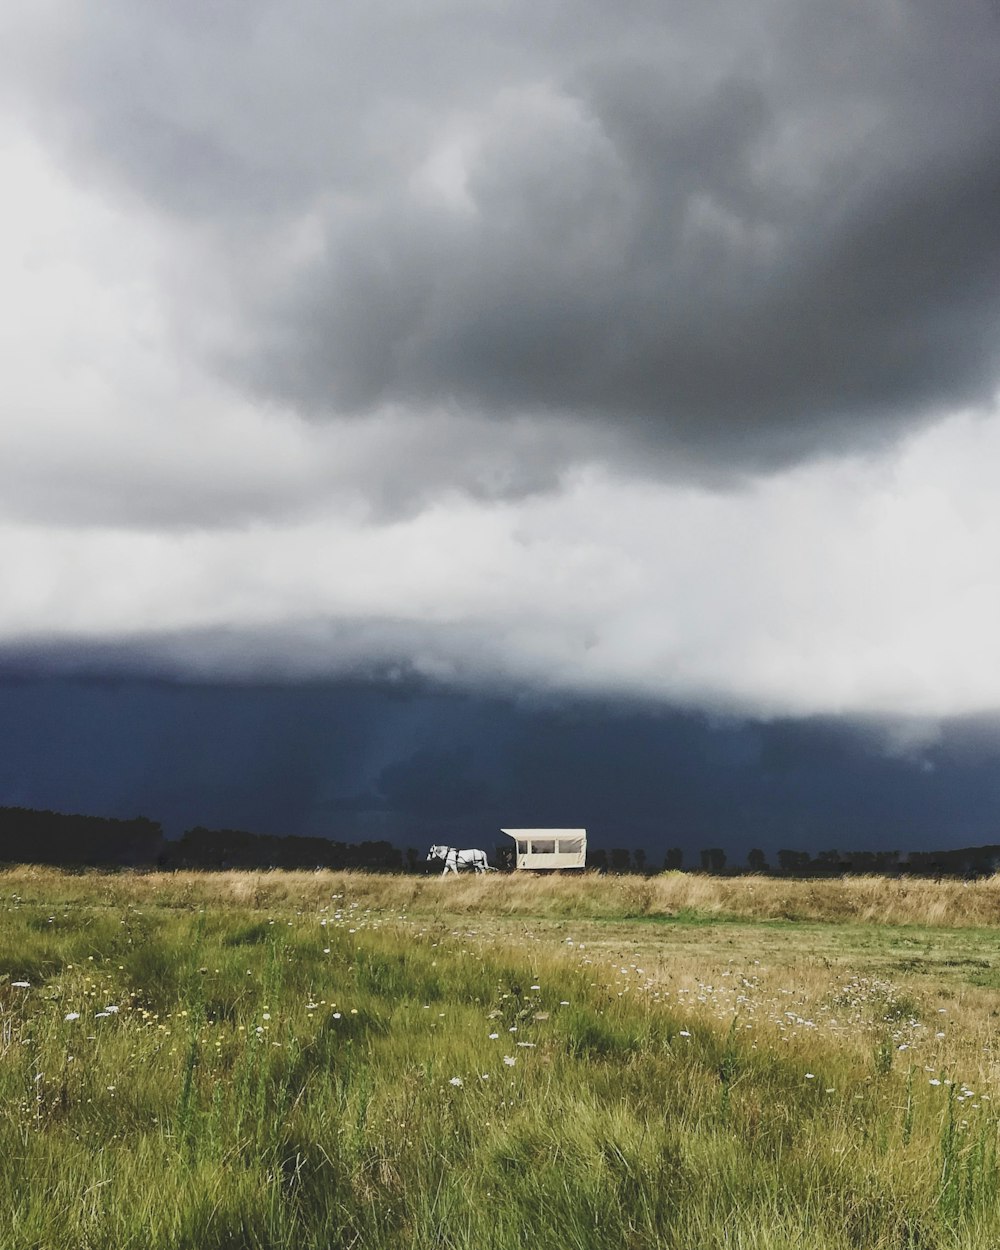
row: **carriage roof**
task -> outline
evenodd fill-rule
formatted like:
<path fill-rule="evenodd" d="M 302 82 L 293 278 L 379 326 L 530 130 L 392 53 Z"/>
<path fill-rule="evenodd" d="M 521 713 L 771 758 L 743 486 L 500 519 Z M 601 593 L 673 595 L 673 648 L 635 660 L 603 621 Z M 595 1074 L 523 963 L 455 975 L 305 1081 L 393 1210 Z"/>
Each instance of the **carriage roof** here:
<path fill-rule="evenodd" d="M 556 841 L 586 839 L 586 829 L 580 828 L 520 828 L 512 829 L 504 828 L 500 831 L 514 839 L 532 838 L 551 839 Z"/>

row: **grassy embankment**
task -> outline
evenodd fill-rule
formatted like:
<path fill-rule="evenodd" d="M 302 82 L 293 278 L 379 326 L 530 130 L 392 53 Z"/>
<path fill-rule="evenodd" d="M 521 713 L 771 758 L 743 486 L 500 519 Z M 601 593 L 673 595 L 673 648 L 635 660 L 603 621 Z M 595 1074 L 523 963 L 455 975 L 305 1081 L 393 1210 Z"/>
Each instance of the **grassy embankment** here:
<path fill-rule="evenodd" d="M 339 874 L 78 876 L 26 869 L 0 874 L 0 1225 L 3 1250 L 372 1247 L 711 1247 L 756 1248 L 996 1247 L 999 1243 L 993 946 L 1000 899 L 996 883 L 780 882 L 694 878 L 416 880 Z"/>

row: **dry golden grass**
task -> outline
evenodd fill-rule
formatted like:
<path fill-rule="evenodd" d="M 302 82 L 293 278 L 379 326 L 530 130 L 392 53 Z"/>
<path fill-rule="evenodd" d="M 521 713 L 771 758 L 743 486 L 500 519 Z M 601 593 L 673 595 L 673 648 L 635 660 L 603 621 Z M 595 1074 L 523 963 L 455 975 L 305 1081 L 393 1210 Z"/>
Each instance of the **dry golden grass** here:
<path fill-rule="evenodd" d="M 751 876 L 726 878 L 693 873 L 667 873 L 651 877 L 601 875 L 591 872 L 574 875 L 548 876 L 520 873 L 457 877 L 384 875 L 350 872 L 231 871 L 215 873 L 185 872 L 168 873 L 72 874 L 45 867 L 23 866 L 0 871 L 0 891 L 31 897 L 32 893 L 93 898 L 95 876 L 107 901 L 119 905 L 154 899 L 164 905 L 193 906 L 209 903 L 243 907 L 296 906 L 308 908 L 327 901 L 332 893 L 343 893 L 360 905 L 381 910 L 433 915 L 449 914 L 610 919 L 690 916 L 947 927 L 1000 927 L 1000 875 L 970 882 L 878 877 L 791 880 Z"/>
<path fill-rule="evenodd" d="M 938 930 L 937 948 L 928 953 L 924 941 L 903 939 L 888 929 L 867 928 L 853 932 L 849 926 L 791 925 L 777 929 L 752 924 L 643 926 L 627 922 L 610 926 L 574 925 L 573 948 L 603 976 L 611 975 L 620 994 L 650 997 L 686 1014 L 692 1022 L 751 1031 L 761 1049 L 806 1057 L 824 1043 L 865 1063 L 905 1071 L 913 1065 L 930 1076 L 955 1077 L 979 1090 L 1000 1092 L 1000 1038 L 997 989 L 968 982 L 970 974 L 991 981 L 1000 975 L 1000 958 L 970 930 Z M 551 926 L 541 926 L 540 940 L 552 939 Z"/>

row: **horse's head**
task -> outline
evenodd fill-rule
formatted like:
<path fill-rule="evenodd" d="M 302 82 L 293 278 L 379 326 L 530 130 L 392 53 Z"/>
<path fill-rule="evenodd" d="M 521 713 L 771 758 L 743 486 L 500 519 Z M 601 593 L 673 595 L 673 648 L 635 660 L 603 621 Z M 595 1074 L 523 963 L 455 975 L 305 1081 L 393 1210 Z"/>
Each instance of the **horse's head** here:
<path fill-rule="evenodd" d="M 444 852 L 445 848 L 437 845 L 432 845 L 427 856 L 428 861 L 441 858 L 444 858 Z"/>

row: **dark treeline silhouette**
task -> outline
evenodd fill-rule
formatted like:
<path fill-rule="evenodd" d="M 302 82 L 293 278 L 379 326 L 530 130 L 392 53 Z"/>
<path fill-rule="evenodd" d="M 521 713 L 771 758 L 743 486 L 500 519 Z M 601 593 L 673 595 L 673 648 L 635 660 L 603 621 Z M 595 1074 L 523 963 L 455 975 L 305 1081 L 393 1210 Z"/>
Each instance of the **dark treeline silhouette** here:
<path fill-rule="evenodd" d="M 165 844 L 159 860 L 163 867 L 208 869 L 297 868 L 363 869 L 379 871 L 400 871 L 403 866 L 403 854 L 387 841 L 366 841 L 355 844 L 331 841 L 320 837 L 263 835 L 234 830 L 212 830 L 196 827 L 185 832 L 177 842 Z"/>
<path fill-rule="evenodd" d="M 144 817 L 126 820 L 80 815 L 72 815 L 14 807 L 0 807 L 0 861 L 72 866 L 140 866 L 156 863 L 164 844 L 161 825 Z"/>
<path fill-rule="evenodd" d="M 784 849 L 777 851 L 777 866 L 768 864 L 762 850 L 752 850 L 747 857 L 748 871 L 770 875 L 812 877 L 876 874 L 882 875 L 953 876 L 967 877 L 991 875 L 1000 869 L 1000 845 L 987 845 L 979 847 L 966 847 L 929 851 L 912 851 L 904 856 L 897 850 L 878 851 L 866 850 L 842 852 L 835 849 L 822 851 L 814 855 L 798 850 Z"/>
<path fill-rule="evenodd" d="M 425 853 L 410 847 L 404 854 L 388 841 L 338 842 L 319 837 L 266 835 L 227 829 L 191 828 L 176 841 L 165 840 L 160 823 L 141 816 L 128 820 L 67 814 L 16 807 L 0 807 L 0 863 L 34 863 L 64 866 L 192 868 L 196 869 L 317 868 L 428 872 Z M 730 862 L 722 848 L 707 848 L 699 852 L 696 869 L 714 874 L 737 875 L 749 872 L 782 877 L 825 877 L 865 874 L 977 877 L 1000 871 L 1000 845 L 913 852 L 904 857 L 897 851 L 822 851 L 816 854 L 788 848 L 779 849 L 772 865 L 759 847 L 748 851 L 745 866 Z M 657 863 L 644 848 L 596 848 L 588 852 L 588 866 L 602 872 L 647 874 L 685 870 L 683 848 L 671 847 Z M 495 847 L 494 864 L 511 868 L 510 847 Z"/>
<path fill-rule="evenodd" d="M 898 850 L 842 852 L 836 849 L 822 851 L 814 855 L 806 851 L 784 848 L 777 852 L 775 864 L 769 863 L 763 850 L 755 847 L 748 852 L 745 864 L 731 863 L 722 848 L 705 848 L 698 853 L 697 864 L 685 865 L 683 849 L 674 847 L 666 851 L 661 865 L 650 863 L 646 852 L 629 852 L 626 848 L 595 849 L 588 852 L 588 867 L 615 874 L 632 873 L 649 875 L 661 871 L 698 871 L 716 875 L 738 876 L 749 873 L 777 877 L 831 877 L 862 874 L 977 877 L 1000 872 L 1000 844 L 943 850 L 912 852 L 903 857 Z"/>
<path fill-rule="evenodd" d="M 847 852 L 827 850 L 812 856 L 805 852 L 787 849 L 777 851 L 777 870 L 767 864 L 760 851 L 752 851 L 748 857 L 749 870 L 773 875 L 814 877 L 871 874 L 895 876 L 911 875 L 976 877 L 990 875 L 1000 870 L 1000 845 L 978 846 L 929 851 L 913 851 L 904 857 L 897 850 L 885 851 L 866 850 Z"/>
<path fill-rule="evenodd" d="M 386 841 L 372 841 L 350 844 L 314 837 L 262 835 L 236 830 L 211 830 L 199 827 L 186 831 L 178 841 L 166 841 L 159 823 L 143 817 L 127 820 L 67 814 L 14 807 L 0 807 L 0 862 L 41 864 L 71 867 L 142 867 L 215 869 L 232 868 L 359 868 L 378 871 L 399 871 L 402 867 L 403 853 Z"/>

